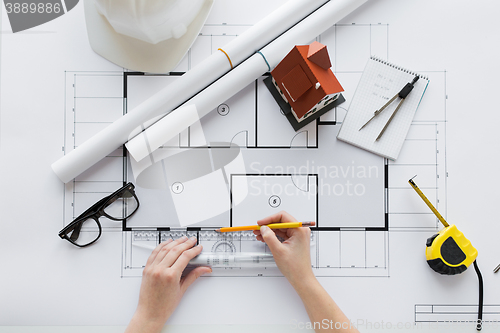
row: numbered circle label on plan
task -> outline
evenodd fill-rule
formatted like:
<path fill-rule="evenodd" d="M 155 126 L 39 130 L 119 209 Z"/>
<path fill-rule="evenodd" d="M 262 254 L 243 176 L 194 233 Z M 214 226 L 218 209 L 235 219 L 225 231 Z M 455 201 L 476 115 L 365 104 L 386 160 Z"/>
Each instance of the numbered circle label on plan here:
<path fill-rule="evenodd" d="M 171 188 L 173 193 L 178 194 L 179 194 L 183 191 L 184 187 L 184 185 L 180 182 L 176 182 L 172 184 Z"/>
<path fill-rule="evenodd" d="M 280 196 L 272 195 L 269 199 L 268 201 L 270 206 L 274 208 L 280 206 L 281 202 Z"/>
<path fill-rule="evenodd" d="M 221 116 L 226 116 L 229 112 L 230 110 L 228 105 L 226 104 L 222 104 L 218 106 L 217 111 Z"/>

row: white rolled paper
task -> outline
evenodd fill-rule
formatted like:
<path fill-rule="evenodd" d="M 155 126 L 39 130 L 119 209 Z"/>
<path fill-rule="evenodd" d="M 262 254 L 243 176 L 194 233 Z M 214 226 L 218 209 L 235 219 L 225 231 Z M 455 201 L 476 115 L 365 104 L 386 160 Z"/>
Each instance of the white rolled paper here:
<path fill-rule="evenodd" d="M 179 78 L 174 85 L 169 85 L 157 93 L 79 146 L 52 164 L 52 169 L 63 182 L 68 182 L 114 151 L 142 130 L 153 123 L 152 118 L 165 114 L 176 108 L 190 98 L 226 73 L 231 70 L 227 57 L 223 52 L 215 52 L 211 56 Z M 239 36 L 224 46 L 224 50 L 229 56 L 233 65 L 237 65 L 323 4 L 327 0 L 290 0 Z"/>
<path fill-rule="evenodd" d="M 190 105 L 179 108 L 179 112 L 177 112 L 170 117 L 164 117 L 157 122 L 152 126 L 138 135 L 132 140 L 127 143 L 126 147 L 129 152 L 136 161 L 140 161 L 176 135 L 199 119 L 198 113 L 195 105 L 191 104 Z"/>

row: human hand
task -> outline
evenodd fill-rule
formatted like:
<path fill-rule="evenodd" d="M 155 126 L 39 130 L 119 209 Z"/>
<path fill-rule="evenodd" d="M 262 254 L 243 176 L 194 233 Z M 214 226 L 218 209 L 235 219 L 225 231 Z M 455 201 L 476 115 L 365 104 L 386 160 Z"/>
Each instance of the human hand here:
<path fill-rule="evenodd" d="M 271 251 L 278 267 L 282 273 L 290 282 L 295 289 L 300 285 L 307 282 L 308 279 L 315 278 L 311 268 L 310 249 L 310 228 L 306 227 L 283 229 L 270 229 L 264 225 L 272 223 L 296 222 L 296 219 L 285 211 L 277 213 L 256 222 L 262 226 L 260 230 L 253 233 L 257 235 L 257 239 L 266 243 Z M 281 243 L 276 236 L 282 237 L 285 241 Z"/>
<path fill-rule="evenodd" d="M 201 245 L 193 247 L 196 243 L 195 237 L 189 239 L 185 236 L 174 241 L 170 239 L 158 245 L 153 251 L 148 259 L 144 269 L 139 298 L 139 304 L 126 332 L 160 332 L 166 321 L 173 312 L 180 301 L 187 288 L 201 275 L 212 272 L 211 267 L 197 267 L 183 277 L 182 274 L 191 259 L 201 253 L 202 249 Z"/>

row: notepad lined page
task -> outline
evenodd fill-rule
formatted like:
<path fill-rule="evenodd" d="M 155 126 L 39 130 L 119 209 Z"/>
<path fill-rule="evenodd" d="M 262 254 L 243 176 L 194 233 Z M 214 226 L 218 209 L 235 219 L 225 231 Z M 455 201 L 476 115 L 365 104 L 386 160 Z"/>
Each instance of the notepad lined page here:
<path fill-rule="evenodd" d="M 414 116 L 429 82 L 428 78 L 372 56 L 368 61 L 352 100 L 351 104 L 343 122 L 337 138 L 341 140 L 392 160 L 396 160 L 404 142 Z M 362 129 L 359 129 L 373 116 L 375 111 L 379 109 L 408 83 L 412 81 L 417 74 L 420 78 L 415 84 L 413 89 L 407 97 L 380 139 L 375 141 L 401 100 L 399 97 Z"/>

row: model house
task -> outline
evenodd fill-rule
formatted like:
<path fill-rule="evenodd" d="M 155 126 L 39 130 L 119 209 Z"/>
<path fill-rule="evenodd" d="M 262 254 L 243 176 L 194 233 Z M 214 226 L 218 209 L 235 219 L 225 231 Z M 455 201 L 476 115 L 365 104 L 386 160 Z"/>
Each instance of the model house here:
<path fill-rule="evenodd" d="M 331 64 L 326 46 L 316 41 L 308 45 L 301 45 L 295 46 L 279 64 L 272 70 L 270 79 L 266 84 L 294 128 L 296 130 L 304 126 L 341 103 L 345 100 L 340 93 L 344 90 L 333 73 L 330 68 Z M 281 101 L 278 99 L 278 93 Z"/>

